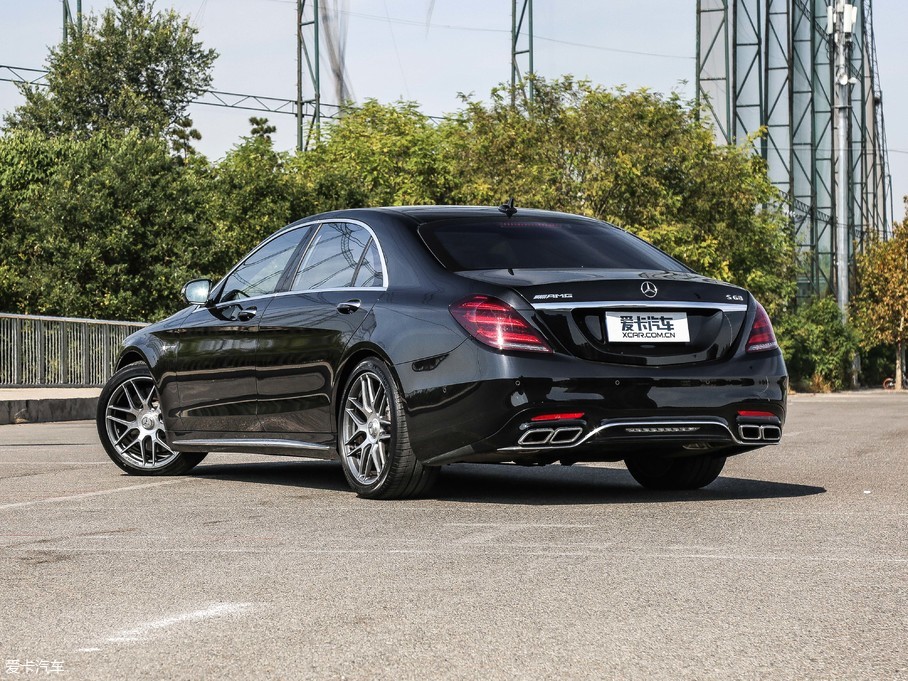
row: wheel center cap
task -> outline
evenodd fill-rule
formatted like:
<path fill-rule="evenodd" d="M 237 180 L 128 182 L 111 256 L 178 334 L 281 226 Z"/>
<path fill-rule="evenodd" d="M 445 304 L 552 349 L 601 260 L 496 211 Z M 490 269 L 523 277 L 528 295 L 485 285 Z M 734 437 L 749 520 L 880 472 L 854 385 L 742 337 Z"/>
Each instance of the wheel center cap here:
<path fill-rule="evenodd" d="M 141 424 L 143 428 L 147 430 L 151 430 L 155 428 L 156 423 L 156 419 L 152 415 L 146 414 L 141 419 Z"/>
<path fill-rule="evenodd" d="M 367 429 L 369 436 L 373 439 L 378 439 L 381 433 L 381 426 L 378 420 L 374 419 L 369 422 Z"/>

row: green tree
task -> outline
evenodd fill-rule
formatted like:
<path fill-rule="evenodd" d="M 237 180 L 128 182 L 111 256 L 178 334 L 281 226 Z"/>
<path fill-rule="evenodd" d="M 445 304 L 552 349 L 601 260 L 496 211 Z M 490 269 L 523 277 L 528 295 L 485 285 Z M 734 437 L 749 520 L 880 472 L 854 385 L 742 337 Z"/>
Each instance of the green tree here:
<path fill-rule="evenodd" d="M 27 133 L 0 137 L 0 217 L 4 230 L 0 244 L 0 309 L 22 312 L 115 319 L 151 320 L 173 312 L 180 305 L 179 290 L 211 249 L 204 223 L 204 166 L 197 170 L 195 160 L 185 165 L 174 163 L 165 140 L 131 133 L 122 136 L 100 131 L 88 139 Z"/>
<path fill-rule="evenodd" d="M 815 392 L 825 392 L 844 389 L 849 385 L 853 358 L 858 346 L 854 330 L 843 321 L 840 310 L 834 298 L 827 297 L 810 301 L 780 319 L 777 325 L 777 334 L 792 381 L 797 387 Z"/>
<path fill-rule="evenodd" d="M 268 126 L 259 119 L 254 119 L 252 133 L 230 151 L 221 162 L 211 169 L 210 193 L 206 200 L 213 231 L 214 247 L 210 261 L 206 265 L 207 269 L 222 274 L 263 238 L 276 229 L 305 214 L 295 212 L 293 208 L 294 191 L 288 166 L 289 154 L 275 150 L 267 130 Z"/>
<path fill-rule="evenodd" d="M 217 55 L 214 50 L 205 49 L 197 38 L 197 29 L 173 10 L 155 11 L 154 0 L 114 0 L 114 7 L 105 9 L 100 16 L 91 15 L 85 18 L 82 32 L 75 32 L 70 41 L 51 48 L 48 63 L 47 88 L 25 85 L 19 87 L 26 101 L 4 120 L 8 128 L 40 131 L 52 135 L 76 133 L 85 137 L 99 130 L 129 131 L 145 136 L 171 135 L 184 145 L 195 136 L 188 132 L 186 105 L 210 86 L 212 65 Z"/>
<path fill-rule="evenodd" d="M 903 361 L 905 345 L 908 340 L 908 217 L 902 224 L 897 226 L 890 240 L 874 242 L 858 260 L 858 294 L 851 302 L 851 313 L 861 337 L 861 345 L 867 349 L 880 345 L 895 346 L 895 388 L 901 389 L 904 370 Z"/>
<path fill-rule="evenodd" d="M 448 171 L 441 164 L 439 131 L 413 102 L 399 102 L 394 105 L 382 105 L 370 99 L 359 109 L 350 113 L 324 129 L 323 138 L 314 150 L 299 154 L 295 160 L 297 176 L 303 184 L 301 191 L 310 198 L 306 203 L 317 206 L 318 210 L 357 206 L 400 205 L 446 203 L 450 200 L 447 189 Z"/>
<path fill-rule="evenodd" d="M 468 99 L 457 121 L 443 124 L 445 167 L 452 169 L 452 199 L 458 203 L 495 204 L 512 195 L 520 205 L 576 212 L 608 220 L 649 240 L 702 273 L 748 287 L 774 315 L 782 310 L 794 294 L 795 246 L 785 217 L 777 207 L 780 197 L 768 179 L 764 165 L 748 147 L 716 146 L 712 133 L 699 122 L 695 109 L 675 95 L 666 97 L 644 90 L 635 92 L 609 91 L 567 77 L 552 82 L 536 79 L 534 100 L 511 106 L 503 88 L 494 91 L 489 105 Z"/>

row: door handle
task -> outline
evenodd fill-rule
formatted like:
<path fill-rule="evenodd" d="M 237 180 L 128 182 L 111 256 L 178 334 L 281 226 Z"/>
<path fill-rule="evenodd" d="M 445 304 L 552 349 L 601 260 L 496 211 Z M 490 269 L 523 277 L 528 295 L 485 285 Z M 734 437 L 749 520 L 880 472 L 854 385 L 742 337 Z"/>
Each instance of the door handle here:
<path fill-rule="evenodd" d="M 256 315 L 257 311 L 257 307 L 250 307 L 242 310 L 237 314 L 237 319 L 240 321 L 247 321 L 251 319 Z"/>
<path fill-rule="evenodd" d="M 342 314 L 350 314 L 358 310 L 361 305 L 361 301 L 358 299 L 352 299 L 341 303 L 336 306 L 337 311 Z"/>

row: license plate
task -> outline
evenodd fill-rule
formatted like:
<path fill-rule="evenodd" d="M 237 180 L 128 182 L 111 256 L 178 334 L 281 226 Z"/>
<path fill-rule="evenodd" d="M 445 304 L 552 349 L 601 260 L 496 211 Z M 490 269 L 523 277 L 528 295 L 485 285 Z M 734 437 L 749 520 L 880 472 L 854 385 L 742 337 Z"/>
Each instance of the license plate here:
<path fill-rule="evenodd" d="M 687 315 L 683 312 L 643 312 L 607 311 L 605 319 L 608 341 L 612 343 L 686 343 L 690 341 Z"/>

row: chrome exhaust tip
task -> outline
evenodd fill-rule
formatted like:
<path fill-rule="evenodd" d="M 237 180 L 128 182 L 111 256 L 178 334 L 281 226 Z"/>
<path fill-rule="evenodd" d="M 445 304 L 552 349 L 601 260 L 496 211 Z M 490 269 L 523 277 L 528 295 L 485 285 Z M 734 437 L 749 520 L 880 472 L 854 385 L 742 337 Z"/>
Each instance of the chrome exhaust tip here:
<path fill-rule="evenodd" d="M 540 428 L 530 429 L 521 436 L 518 441 L 518 445 L 526 447 L 533 447 L 549 445 L 568 445 L 573 443 L 579 439 L 583 432 L 583 428 L 578 426 L 568 426 L 570 427 L 552 428 Z"/>
<path fill-rule="evenodd" d="M 550 428 L 545 428 L 541 429 L 533 429 L 529 430 L 520 437 L 518 441 L 518 445 L 525 446 L 543 445 L 549 442 L 554 432 L 554 430 Z"/>
<path fill-rule="evenodd" d="M 740 440 L 750 442 L 760 441 L 762 438 L 761 426 L 753 424 L 739 425 L 739 430 Z"/>
<path fill-rule="evenodd" d="M 567 427 L 556 429 L 550 440 L 550 444 L 569 444 L 575 441 L 581 434 L 583 429 L 580 427 Z"/>
<path fill-rule="evenodd" d="M 770 442 L 779 442 L 781 439 L 781 428 L 774 425 L 765 425 L 761 427 L 761 435 L 763 440 Z"/>

